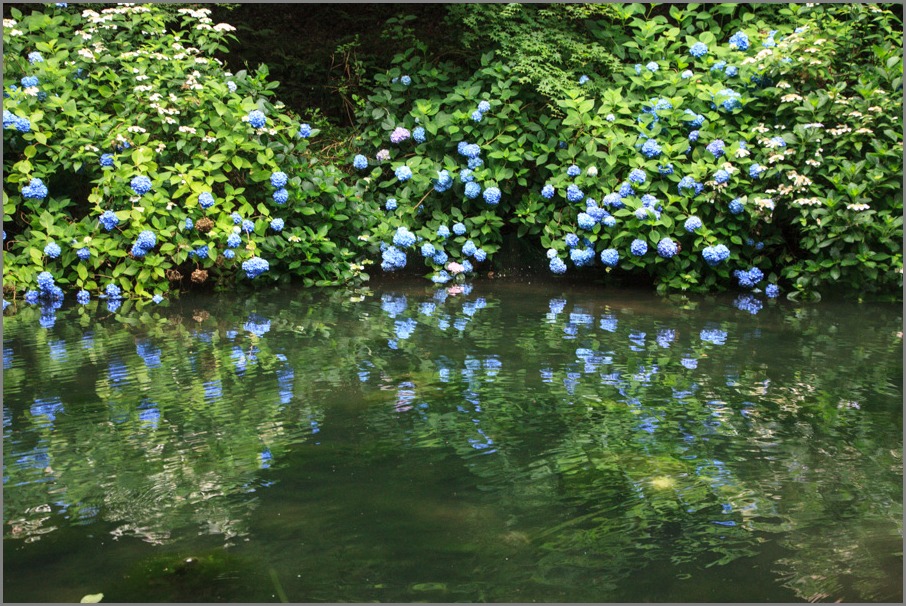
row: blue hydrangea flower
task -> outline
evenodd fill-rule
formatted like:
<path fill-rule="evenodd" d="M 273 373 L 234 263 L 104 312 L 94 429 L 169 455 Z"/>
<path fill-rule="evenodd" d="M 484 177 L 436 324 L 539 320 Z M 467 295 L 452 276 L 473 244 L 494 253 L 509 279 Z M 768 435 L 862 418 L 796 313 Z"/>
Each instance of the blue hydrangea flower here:
<path fill-rule="evenodd" d="M 765 291 L 766 296 L 770 298 L 775 298 L 779 296 L 780 292 L 779 287 L 775 284 L 771 283 L 766 286 Z"/>
<path fill-rule="evenodd" d="M 685 231 L 692 233 L 701 228 L 703 224 L 700 218 L 696 216 L 691 216 L 687 218 L 684 224 Z"/>
<path fill-rule="evenodd" d="M 83 305 L 87 305 L 90 301 L 90 293 L 86 290 L 82 289 L 77 292 L 76 296 L 76 300 L 78 304 Z"/>
<path fill-rule="evenodd" d="M 156 304 L 160 304 L 162 301 L 163 303 L 164 297 L 160 294 L 155 294 L 152 298 L 152 302 Z"/>
<path fill-rule="evenodd" d="M 5 129 L 12 128 L 15 124 L 16 116 L 11 112 L 5 109 L 3 111 L 3 128 Z"/>
<path fill-rule="evenodd" d="M 722 244 L 717 244 L 719 245 L 706 247 L 702 252 L 703 257 L 709 265 L 714 266 L 729 258 L 730 254 L 729 248 Z"/>
<path fill-rule="evenodd" d="M 487 259 L 487 254 L 484 250 L 479 248 L 473 253 L 473 257 L 476 262 L 483 262 Z"/>
<path fill-rule="evenodd" d="M 223 253 L 223 257 L 227 259 L 233 259 L 235 256 L 235 251 L 231 249 L 226 249 Z"/>
<path fill-rule="evenodd" d="M 213 206 L 215 202 L 213 195 L 209 192 L 203 192 L 198 196 L 198 200 L 199 206 L 203 209 L 207 209 Z"/>
<path fill-rule="evenodd" d="M 740 199 L 737 198 L 732 200 L 729 204 L 729 209 L 732 214 L 737 215 L 743 212 L 744 206 Z"/>
<path fill-rule="evenodd" d="M 51 273 L 46 271 L 42 271 L 37 277 L 37 283 L 40 290 L 46 293 L 50 293 L 53 289 L 54 285 L 54 279 Z"/>
<path fill-rule="evenodd" d="M 21 79 L 21 84 L 23 88 L 37 87 L 39 84 L 39 79 L 35 76 L 26 76 Z"/>
<path fill-rule="evenodd" d="M 300 125 L 297 135 L 302 138 L 307 138 L 311 136 L 312 130 L 311 126 L 306 123 Z"/>
<path fill-rule="evenodd" d="M 777 32 L 777 30 L 771 30 L 762 44 L 764 48 L 771 48 L 776 46 L 776 42 L 774 40 L 774 36 Z"/>
<path fill-rule="evenodd" d="M 573 248 L 570 252 L 570 258 L 577 267 L 584 267 L 593 264 L 595 256 L 595 252 L 593 248 L 588 247 L 584 248 Z"/>
<path fill-rule="evenodd" d="M 780 136 L 776 136 L 771 138 L 771 142 L 773 143 L 775 147 L 786 147 L 787 145 L 786 141 Z"/>
<path fill-rule="evenodd" d="M 238 87 L 237 86 L 235 82 L 231 80 L 227 80 L 226 84 L 230 93 L 234 93 L 236 92 Z"/>
<path fill-rule="evenodd" d="M 591 230 L 596 225 L 596 221 L 587 213 L 583 212 L 578 214 L 577 221 L 579 227 L 584 230 Z"/>
<path fill-rule="evenodd" d="M 498 204 L 501 198 L 501 191 L 496 187 L 490 187 L 485 189 L 483 193 L 483 197 L 486 203 L 493 206 Z"/>
<path fill-rule="evenodd" d="M 30 120 L 25 117 L 15 116 L 15 129 L 19 132 L 23 133 L 27 133 L 31 131 L 31 127 Z"/>
<path fill-rule="evenodd" d="M 404 268 L 407 262 L 407 257 L 405 253 L 393 246 L 390 246 L 382 252 L 382 261 L 381 266 L 384 271 L 393 271 Z"/>
<path fill-rule="evenodd" d="M 260 257 L 254 256 L 242 263 L 242 269 L 245 271 L 248 278 L 253 279 L 265 272 L 269 270 L 269 263 Z"/>
<path fill-rule="evenodd" d="M 236 248 L 240 246 L 242 241 L 240 235 L 235 233 L 231 233 L 227 239 L 227 246 L 230 248 Z"/>
<path fill-rule="evenodd" d="M 565 273 L 567 269 L 566 265 L 563 260 L 558 257 L 553 257 L 550 261 L 549 265 L 550 271 L 556 274 L 560 275 Z"/>
<path fill-rule="evenodd" d="M 151 180 L 146 176 L 141 175 L 132 179 L 130 186 L 137 195 L 141 196 L 149 192 L 152 186 Z"/>
<path fill-rule="evenodd" d="M 288 181 L 288 177 L 286 173 L 282 171 L 277 171 L 271 174 L 270 180 L 271 186 L 278 189 L 285 187 Z"/>
<path fill-rule="evenodd" d="M 38 303 L 39 299 L 39 295 L 38 291 L 32 290 L 27 290 L 24 295 L 24 300 L 26 304 L 34 305 Z"/>
<path fill-rule="evenodd" d="M 761 175 L 767 168 L 763 167 L 756 163 L 753 163 L 749 168 L 749 176 L 754 179 L 757 179 L 761 177 Z"/>
<path fill-rule="evenodd" d="M 715 183 L 719 184 L 723 184 L 729 181 L 730 175 L 726 170 L 721 169 L 717 170 L 713 176 Z"/>
<path fill-rule="evenodd" d="M 645 67 L 651 72 L 657 72 L 659 67 L 657 63 L 652 61 L 653 62 L 649 62 Z"/>
<path fill-rule="evenodd" d="M 385 209 L 388 211 L 392 211 L 396 210 L 397 206 L 397 200 L 393 198 L 388 198 L 385 202 Z"/>
<path fill-rule="evenodd" d="M 647 253 L 648 248 L 647 241 L 640 239 L 634 239 L 630 246 L 630 251 L 633 255 L 638 256 L 642 256 Z"/>
<path fill-rule="evenodd" d="M 613 248 L 609 248 L 601 251 L 600 257 L 602 264 L 608 267 L 614 267 L 618 264 L 619 260 L 619 254 L 617 250 Z"/>
<path fill-rule="evenodd" d="M 421 253 L 424 258 L 431 257 L 437 252 L 434 246 L 430 242 L 425 242 L 421 248 Z"/>
<path fill-rule="evenodd" d="M 283 229 L 285 224 L 283 219 L 279 218 L 274 218 L 270 223 L 270 227 L 273 231 L 277 232 L 281 232 Z"/>
<path fill-rule="evenodd" d="M 257 110 L 252 110 L 247 116 L 247 120 L 250 125 L 257 129 L 265 127 L 267 120 L 266 116 L 261 111 Z"/>
<path fill-rule="evenodd" d="M 688 140 L 692 143 L 696 142 L 699 138 L 700 132 L 699 130 L 694 130 L 690 132 L 688 136 Z"/>
<path fill-rule="evenodd" d="M 433 255 L 432 260 L 436 265 L 440 265 L 442 266 L 446 264 L 448 260 L 448 256 L 446 252 L 441 250 L 439 250 Z"/>
<path fill-rule="evenodd" d="M 110 231 L 116 227 L 119 223 L 119 220 L 113 211 L 109 210 L 106 210 L 99 219 L 99 221 L 106 231 Z"/>
<path fill-rule="evenodd" d="M 465 224 L 458 222 L 453 225 L 453 230 L 454 234 L 460 236 L 465 234 L 467 230 Z"/>
<path fill-rule="evenodd" d="M 635 194 L 635 192 L 630 183 L 625 182 L 620 185 L 619 190 L 618 190 L 621 197 L 626 197 L 631 196 Z"/>
<path fill-rule="evenodd" d="M 405 249 L 415 244 L 417 237 L 404 226 L 400 226 L 396 231 L 393 237 L 393 244 L 398 247 Z"/>
<path fill-rule="evenodd" d="M 727 66 L 725 70 L 725 74 L 729 77 L 734 77 L 738 75 L 738 68 L 735 66 L 730 65 L 732 66 Z"/>
<path fill-rule="evenodd" d="M 414 128 L 412 132 L 412 138 L 418 143 L 424 143 L 426 139 L 426 132 L 424 127 L 419 126 Z"/>
<path fill-rule="evenodd" d="M 121 289 L 116 284 L 110 283 L 105 288 L 105 296 L 109 299 L 117 300 L 122 298 Z"/>
<path fill-rule="evenodd" d="M 204 259 L 208 258 L 209 252 L 208 245 L 201 245 L 189 254 L 196 256 L 200 259 Z"/>
<path fill-rule="evenodd" d="M 604 226 L 610 228 L 615 226 L 617 222 L 616 218 L 609 215 L 604 217 L 601 222 Z"/>
<path fill-rule="evenodd" d="M 681 74 L 681 79 L 688 79 L 692 77 L 693 76 L 693 72 L 692 71 L 687 69 L 688 70 L 684 70 Z"/>
<path fill-rule="evenodd" d="M 481 186 L 477 183 L 472 181 L 465 184 L 465 196 L 470 199 L 474 199 L 481 194 Z"/>
<path fill-rule="evenodd" d="M 37 63 L 45 61 L 43 57 L 38 51 L 33 51 L 28 54 L 27 58 L 30 64 L 34 64 Z"/>
<path fill-rule="evenodd" d="M 114 155 L 107 153 L 101 155 L 99 163 L 103 167 L 114 167 Z"/>
<path fill-rule="evenodd" d="M 581 75 L 578 81 L 579 85 L 583 85 L 589 81 L 591 79 L 586 75 Z"/>
<path fill-rule="evenodd" d="M 289 196 L 289 192 L 284 187 L 275 191 L 272 196 L 276 204 L 285 204 L 288 200 Z"/>
<path fill-rule="evenodd" d="M 437 172 L 438 176 L 434 184 L 434 188 L 436 192 L 442 193 L 446 191 L 451 187 L 453 183 L 453 179 L 449 174 L 447 170 L 442 170 Z"/>
<path fill-rule="evenodd" d="M 468 257 L 472 256 L 476 252 L 477 248 L 472 240 L 467 240 L 464 244 L 461 250 L 463 256 Z"/>
<path fill-rule="evenodd" d="M 542 188 L 541 193 L 542 197 L 549 199 L 553 198 L 555 194 L 555 190 L 553 186 L 549 184 L 547 184 Z"/>
<path fill-rule="evenodd" d="M 410 76 L 408 75 L 403 75 L 400 79 L 400 83 L 404 85 L 404 86 L 408 86 L 410 85 L 412 81 Z"/>
<path fill-rule="evenodd" d="M 568 201 L 575 203 L 580 201 L 584 198 L 584 194 L 576 184 L 570 184 L 567 189 L 567 197 Z"/>
<path fill-rule="evenodd" d="M 708 47 L 704 43 L 700 42 L 696 42 L 690 49 L 690 54 L 696 58 L 700 58 L 705 55 L 708 51 Z"/>
<path fill-rule="evenodd" d="M 716 63 L 711 66 L 710 71 L 718 71 L 723 70 L 726 65 L 726 61 L 717 61 Z"/>
<path fill-rule="evenodd" d="M 581 169 L 576 165 L 574 164 L 567 168 L 567 175 L 571 177 L 575 177 L 581 174 Z"/>
<path fill-rule="evenodd" d="M 657 246 L 657 251 L 660 256 L 668 259 L 673 257 L 678 252 L 678 246 L 671 238 L 665 237 L 660 240 Z"/>
<path fill-rule="evenodd" d="M 59 245 L 54 242 L 50 242 L 45 246 L 44 250 L 44 254 L 53 259 L 58 258 L 61 253 L 61 249 Z"/>
<path fill-rule="evenodd" d="M 640 220 L 645 220 L 649 218 L 650 214 L 648 208 L 642 207 L 634 210 L 634 216 Z"/>
<path fill-rule="evenodd" d="M 84 261 L 89 259 L 91 255 L 90 250 L 86 247 L 82 247 L 75 252 L 80 260 Z"/>
<path fill-rule="evenodd" d="M 459 178 L 462 183 L 468 183 L 474 181 L 474 175 L 471 169 L 466 168 L 461 170 L 459 174 Z"/>
<path fill-rule="evenodd" d="M 359 154 L 354 157 L 353 163 L 353 167 L 358 170 L 362 170 L 367 169 L 368 165 L 368 159 L 363 155 Z"/>
<path fill-rule="evenodd" d="M 194 228 L 194 223 L 192 219 L 187 217 L 185 220 L 184 227 L 186 230 L 190 230 Z"/>
<path fill-rule="evenodd" d="M 481 122 L 481 121 L 483 117 L 483 113 L 481 111 L 475 110 L 471 115 L 471 120 L 477 123 L 477 122 Z"/>
<path fill-rule="evenodd" d="M 640 184 L 644 183 L 646 180 L 646 174 L 643 170 L 639 169 L 633 169 L 630 173 L 628 178 L 631 183 Z"/>
<path fill-rule="evenodd" d="M 684 115 L 692 116 L 692 120 L 687 121 L 686 123 L 690 128 L 697 129 L 703 126 L 705 119 L 704 115 L 698 114 L 688 108 L 684 111 Z"/>
<path fill-rule="evenodd" d="M 737 92 L 730 89 L 723 89 L 718 92 L 715 101 L 715 107 L 718 105 L 728 112 L 742 107 L 741 100 L 741 95 Z"/>
<path fill-rule="evenodd" d="M 746 34 L 741 31 L 738 31 L 730 37 L 729 42 L 731 49 L 735 49 L 743 51 L 747 50 L 749 47 L 749 40 Z"/>
<path fill-rule="evenodd" d="M 642 71 L 642 65 L 640 64 L 635 64 L 634 69 L 636 75 L 640 75 Z"/>
<path fill-rule="evenodd" d="M 445 225 L 440 225 L 437 231 L 437 236 L 445 239 L 449 237 L 450 233 L 449 228 Z M 463 225 L 463 231 L 465 228 Z"/>
<path fill-rule="evenodd" d="M 474 170 L 480 167 L 484 164 L 483 160 L 479 157 L 473 157 L 468 160 L 467 165 L 470 169 Z"/>
<path fill-rule="evenodd" d="M 408 180 L 412 177 L 412 172 L 410 168 L 406 165 L 402 165 L 395 170 L 395 176 L 400 182 L 404 182 Z"/>
<path fill-rule="evenodd" d="M 243 220 L 241 226 L 242 231 L 249 233 L 254 231 L 255 227 L 254 223 L 250 220 Z"/>
<path fill-rule="evenodd" d="M 231 214 L 231 218 L 234 224 L 235 225 L 239 225 L 242 221 L 242 219 L 238 212 L 234 212 L 232 213 Z"/>
<path fill-rule="evenodd" d="M 706 150 L 712 154 L 715 158 L 719 158 L 725 155 L 725 146 L 724 142 L 720 139 L 716 139 L 710 143 L 706 146 Z"/>
<path fill-rule="evenodd" d="M 645 157 L 650 159 L 655 158 L 661 155 L 662 151 L 661 147 L 656 140 L 652 139 L 647 139 L 641 148 L 641 152 Z"/>
<path fill-rule="evenodd" d="M 24 187 L 21 191 L 23 197 L 27 199 L 44 199 L 48 194 L 48 189 L 41 179 L 37 178 L 32 178 L 27 186 Z"/>

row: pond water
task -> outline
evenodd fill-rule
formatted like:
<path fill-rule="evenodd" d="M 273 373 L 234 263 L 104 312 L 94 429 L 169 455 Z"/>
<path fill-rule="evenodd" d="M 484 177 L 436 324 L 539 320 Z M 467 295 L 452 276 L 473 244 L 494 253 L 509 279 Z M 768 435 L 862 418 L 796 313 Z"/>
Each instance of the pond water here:
<path fill-rule="evenodd" d="M 645 292 L 544 284 L 475 283 L 472 287 L 443 289 L 402 282 L 360 291 L 271 291 L 244 298 L 190 296 L 166 306 L 107 308 L 106 302 L 47 311 L 27 307 L 4 319 L 3 370 L 4 599 L 8 602 L 71 602 L 98 592 L 108 601 L 505 601 L 509 602 L 902 601 L 902 316 L 900 306 L 839 303 L 799 304 L 722 296 L 664 298 Z"/>

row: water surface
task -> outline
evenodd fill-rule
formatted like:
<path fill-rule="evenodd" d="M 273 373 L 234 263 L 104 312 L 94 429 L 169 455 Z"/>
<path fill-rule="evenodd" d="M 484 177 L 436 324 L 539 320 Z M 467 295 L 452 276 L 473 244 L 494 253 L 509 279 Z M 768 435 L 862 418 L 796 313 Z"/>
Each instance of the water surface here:
<path fill-rule="evenodd" d="M 245 298 L 192 296 L 161 306 L 29 308 L 4 319 L 3 380 L 4 601 L 65 602 L 103 591 L 106 601 L 591 601 L 902 601 L 902 315 L 897 306 L 830 303 L 806 305 L 731 296 L 665 298 L 637 291 L 485 282 L 445 289 L 402 283 L 368 291 L 272 291 Z"/>

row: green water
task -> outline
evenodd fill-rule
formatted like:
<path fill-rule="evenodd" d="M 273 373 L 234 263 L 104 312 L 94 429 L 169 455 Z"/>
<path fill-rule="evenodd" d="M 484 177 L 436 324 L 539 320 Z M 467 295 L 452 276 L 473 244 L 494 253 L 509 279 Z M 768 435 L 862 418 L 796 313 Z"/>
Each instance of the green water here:
<path fill-rule="evenodd" d="M 192 296 L 169 305 L 109 310 L 105 301 L 53 311 L 25 308 L 3 322 L 4 601 L 63 602 L 102 592 L 106 601 L 676 601 L 902 601 L 902 315 L 899 306 L 761 301 L 758 306 L 729 296 L 666 299 L 642 292 L 483 282 L 463 292 L 402 283 L 364 292 L 273 291 L 246 298 Z"/>

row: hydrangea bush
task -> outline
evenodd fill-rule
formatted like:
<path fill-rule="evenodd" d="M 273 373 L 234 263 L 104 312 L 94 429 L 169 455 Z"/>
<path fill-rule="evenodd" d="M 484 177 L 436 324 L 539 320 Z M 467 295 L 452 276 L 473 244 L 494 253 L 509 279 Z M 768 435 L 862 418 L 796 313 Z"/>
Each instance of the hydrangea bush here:
<path fill-rule="evenodd" d="M 267 81 L 267 69 L 229 74 L 214 55 L 225 51 L 233 26 L 212 22 L 209 9 L 144 5 L 48 7 L 24 15 L 14 7 L 4 25 L 4 290 L 9 292 L 33 289 L 40 272 L 49 272 L 67 293 L 81 290 L 97 296 L 112 282 L 130 296 L 152 299 L 179 287 L 209 283 L 225 288 L 253 279 L 266 282 L 300 276 L 306 284 L 331 284 L 360 278 L 362 267 L 354 262 L 360 210 L 342 171 L 315 158 L 309 146 L 320 132 L 273 100 L 277 83 Z"/>

